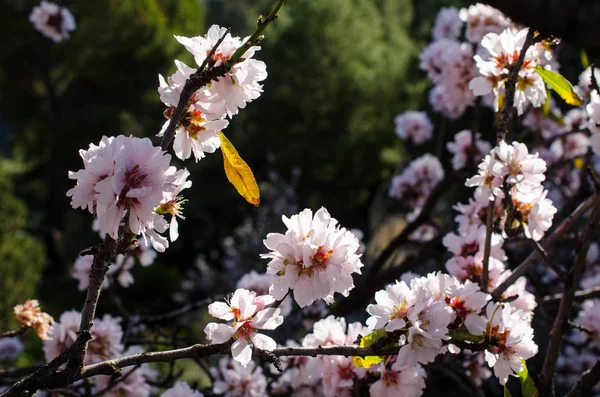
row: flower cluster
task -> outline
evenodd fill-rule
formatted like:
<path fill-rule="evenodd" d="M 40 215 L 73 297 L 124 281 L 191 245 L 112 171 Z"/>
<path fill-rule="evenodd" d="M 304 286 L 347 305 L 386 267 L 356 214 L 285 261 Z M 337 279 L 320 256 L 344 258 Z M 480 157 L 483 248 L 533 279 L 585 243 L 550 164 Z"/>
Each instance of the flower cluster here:
<path fill-rule="evenodd" d="M 168 240 L 159 234 L 164 232 L 170 227 L 163 215 L 171 214 L 171 242 L 177 238 L 176 216 L 180 216 L 182 199 L 178 195 L 181 190 L 190 186 L 191 182 L 185 180 L 189 174 L 186 170 L 179 170 L 169 165 L 171 157 L 158 147 L 153 146 L 150 140 L 132 137 L 119 136 L 115 137 L 103 137 L 98 146 L 91 144 L 89 149 L 79 151 L 84 163 L 84 168 L 76 172 L 70 172 L 69 177 L 77 181 L 77 185 L 66 193 L 72 198 L 71 202 L 72 208 L 83 208 L 96 213 L 101 230 L 116 239 L 121 221 L 125 216 L 128 220 L 127 225 L 133 234 L 143 236 L 145 241 L 148 237 L 153 247 L 161 253 L 168 247 Z"/>
<path fill-rule="evenodd" d="M 357 252 L 360 246 L 358 239 L 353 233 L 338 225 L 337 220 L 331 217 L 326 208 L 321 208 L 315 214 L 308 208 L 290 218 L 283 216 L 283 221 L 288 230 L 284 234 L 270 233 L 264 241 L 265 246 L 272 252 L 260 256 L 270 260 L 266 273 L 275 275 L 271 289 L 271 293 L 275 299 L 282 300 L 291 289 L 295 300 L 301 308 L 311 304 L 316 300 L 323 299 L 329 303 L 333 301 L 333 296 L 336 292 L 346 296 L 354 286 L 352 274 L 359 273 L 363 265 Z"/>
<path fill-rule="evenodd" d="M 389 196 L 402 202 L 403 206 L 414 210 L 409 215 L 409 219 L 416 217 L 420 213 L 421 209 L 438 183 L 444 178 L 444 171 L 438 158 L 430 154 L 426 154 L 414 160 L 405 168 L 401 174 L 393 177 L 389 189 Z"/>
<path fill-rule="evenodd" d="M 40 33 L 44 36 L 51 39 L 56 43 L 60 42 L 69 38 L 70 37 L 69 32 L 75 30 L 76 26 L 74 18 L 69 10 L 54 3 L 42 0 L 39 6 L 34 7 L 34 8 L 29 16 L 29 20 Z"/>
<path fill-rule="evenodd" d="M 86 364 L 98 363 L 105 360 L 119 357 L 123 351 L 123 346 L 121 341 L 123 336 L 123 331 L 120 324 L 121 319 L 117 317 L 113 317 L 109 315 L 105 315 L 100 319 L 96 319 L 90 331 L 92 338 L 88 345 L 88 349 L 86 355 Z M 58 322 L 54 323 L 49 332 L 50 339 L 46 340 L 43 347 L 46 360 L 50 361 L 70 347 L 76 341 L 81 321 L 81 313 L 76 311 L 68 311 L 61 314 Z"/>
<path fill-rule="evenodd" d="M 13 310 L 17 321 L 21 327 L 32 327 L 41 340 L 48 340 L 49 338 L 48 334 L 50 327 L 54 322 L 54 319 L 48 314 L 41 311 L 38 300 L 28 300 L 23 304 L 16 305 Z"/>
<path fill-rule="evenodd" d="M 228 126 L 227 115 L 229 119 L 249 102 L 259 97 L 262 92 L 262 86 L 258 83 L 267 77 L 266 66 L 263 62 L 252 58 L 261 47 L 251 46 L 243 54 L 244 60 L 233 65 L 230 72 L 195 92 L 185 110 L 181 123 L 177 126 L 173 148 L 178 158 L 185 160 L 193 154 L 197 162 L 208 153 L 212 153 L 221 146 L 217 133 Z M 205 37 L 190 37 L 174 36 L 192 54 L 198 66 L 203 64 L 211 50 L 223 36 L 224 38 L 208 62 L 216 67 L 228 62 L 245 40 L 229 35 L 226 29 L 213 24 Z M 178 103 L 183 88 L 187 80 L 196 70 L 176 60 L 177 71 L 166 80 L 159 74 L 159 91 L 161 100 L 169 107 L 164 113 L 169 120 Z M 169 123 L 167 119 L 158 135 L 162 136 Z"/>
<path fill-rule="evenodd" d="M 367 310 L 371 317 L 366 321 L 370 328 L 375 330 L 383 328 L 388 332 L 394 332 L 399 335 L 400 350 L 397 358 L 391 369 L 398 370 L 432 362 L 439 354 L 458 351 L 456 346 L 446 344 L 450 339 L 449 330 L 464 327 L 473 335 L 489 342 L 486 352 L 486 358 L 489 365 L 493 367 L 496 375 L 502 384 L 506 383 L 508 376 L 522 369 L 522 360 L 532 357 L 537 351 L 537 347 L 533 342 L 533 331 L 530 325 L 531 317 L 507 304 L 488 303 L 490 297 L 479 290 L 477 284 L 468 282 L 462 283 L 450 276 L 438 273 L 411 280 L 410 286 L 402 280 L 375 294 L 376 304 L 368 306 Z M 485 306 L 485 315 L 479 314 Z"/>
<path fill-rule="evenodd" d="M 471 158 L 474 163 L 481 160 L 485 153 L 488 153 L 491 149 L 489 142 L 481 140 L 479 133 L 474 134 L 469 130 L 463 130 L 454 135 L 454 141 L 447 144 L 448 151 L 453 154 L 452 165 L 454 170 L 458 170 L 462 169 L 467 165 L 467 161 Z M 473 134 L 475 137 L 475 142 L 473 145 Z"/>
<path fill-rule="evenodd" d="M 475 55 L 476 64 L 482 76 L 474 78 L 469 85 L 475 95 L 482 96 L 493 92 L 495 99 L 495 109 L 498 110 L 498 99 L 504 91 L 508 75 L 515 66 L 519 57 L 528 33 L 528 29 L 524 29 L 515 33 L 512 29 L 508 28 L 499 34 L 493 33 L 486 34 L 480 44 L 486 49 L 488 54 L 482 55 Z M 543 106 L 547 96 L 545 84 L 540 75 L 536 72 L 535 67 L 542 64 L 540 57 L 547 54 L 539 42 L 526 49 L 523 65 L 518 73 L 514 102 L 519 115 L 523 113 L 528 102 L 535 107 Z"/>
<path fill-rule="evenodd" d="M 229 358 L 220 359 L 217 367 L 210 368 L 211 375 L 215 379 L 212 389 L 213 393 L 227 397 L 250 396 L 266 396 L 267 384 L 267 380 L 261 367 L 252 361 L 246 365 L 242 365 L 238 362 Z"/>
<path fill-rule="evenodd" d="M 187 383 L 183 381 L 179 381 L 174 384 L 174 386 L 170 388 L 160 395 L 163 397 L 203 397 L 204 395 L 200 392 L 196 390 L 191 389 L 191 388 Z"/>
<path fill-rule="evenodd" d="M 208 323 L 204 330 L 207 337 L 212 343 L 225 343 L 233 337 L 234 341 L 231 348 L 233 358 L 244 366 L 248 365 L 252 356 L 252 347 L 268 351 L 273 350 L 276 346 L 275 340 L 258 332 L 258 330 L 273 330 L 283 323 L 283 317 L 279 308 L 266 308 L 275 302 L 274 298 L 269 295 L 258 296 L 253 292 L 243 289 L 237 289 L 228 302 L 215 302 L 209 305 L 208 310 L 209 314 L 222 320 L 232 321 L 231 325 L 216 323 Z"/>
<path fill-rule="evenodd" d="M 404 140 L 412 140 L 413 143 L 417 144 L 421 144 L 431 139 L 433 132 L 433 126 L 425 112 L 411 111 L 407 111 L 395 117 L 394 121 L 396 126 L 396 133 L 398 137 Z"/>
<path fill-rule="evenodd" d="M 502 140 L 483 160 L 479 165 L 479 173 L 467 181 L 466 186 L 477 187 L 476 195 L 493 200 L 501 199 L 510 200 L 515 214 L 512 214 L 515 224 L 507 225 L 511 228 L 516 227 L 522 227 L 526 236 L 534 240 L 540 240 L 551 225 L 556 210 L 550 199 L 546 198 L 548 192 L 543 187 L 541 183 L 545 180 L 546 162 L 535 154 L 530 154 L 526 145 L 518 142 L 513 142 L 511 146 Z M 505 198 L 505 190 L 510 196 Z"/>

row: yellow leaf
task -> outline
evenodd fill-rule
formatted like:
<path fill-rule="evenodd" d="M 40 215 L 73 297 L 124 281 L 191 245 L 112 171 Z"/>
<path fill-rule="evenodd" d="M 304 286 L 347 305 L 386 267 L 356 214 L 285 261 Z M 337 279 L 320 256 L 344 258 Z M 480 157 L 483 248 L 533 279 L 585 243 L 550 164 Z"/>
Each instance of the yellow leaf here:
<path fill-rule="evenodd" d="M 546 69 L 540 66 L 536 66 L 535 70 L 550 87 L 568 104 L 576 106 L 581 106 L 584 102 L 582 98 L 577 93 L 569 81 L 561 75 Z"/>
<path fill-rule="evenodd" d="M 228 179 L 244 199 L 253 205 L 258 206 L 260 202 L 260 195 L 258 186 L 252 171 L 248 165 L 241 157 L 233 145 L 225 136 L 221 131 L 218 133 L 221 143 L 221 150 L 223 155 L 225 172 Z"/>
<path fill-rule="evenodd" d="M 380 356 L 367 356 L 363 357 L 355 356 L 352 359 L 354 366 L 359 367 L 370 368 L 372 365 L 380 363 L 384 358 Z M 362 348 L 368 347 L 376 341 L 386 335 L 386 332 L 384 328 L 382 328 L 362 337 L 359 346 Z"/>

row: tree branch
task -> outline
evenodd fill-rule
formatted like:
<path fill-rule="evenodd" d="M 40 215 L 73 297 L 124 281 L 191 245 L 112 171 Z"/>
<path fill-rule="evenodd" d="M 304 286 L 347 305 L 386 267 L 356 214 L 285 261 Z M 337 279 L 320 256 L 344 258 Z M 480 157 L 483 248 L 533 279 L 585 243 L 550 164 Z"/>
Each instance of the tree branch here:
<path fill-rule="evenodd" d="M 596 194 L 579 205 L 554 231 L 548 238 L 546 238 L 542 247 L 548 247 L 557 243 L 560 238 L 572 227 L 574 223 L 584 216 L 586 212 L 594 206 L 599 200 L 600 196 Z M 539 258 L 539 254 L 537 251 L 531 253 L 519 266 L 512 271 L 511 275 L 498 286 L 492 293 L 494 299 L 499 300 L 506 289 L 516 282 L 517 279 L 526 274 L 529 269 L 535 265 L 535 261 Z"/>
<path fill-rule="evenodd" d="M 562 347 L 562 336 L 571 312 L 572 305 L 581 274 L 586 264 L 586 260 L 587 252 L 600 222 L 600 202 L 598 202 L 594 208 L 587 226 L 579 239 L 574 261 L 574 265 L 569 272 L 565 284 L 565 288 L 563 294 L 553 326 L 550 332 L 546 355 L 540 375 L 539 389 L 541 397 L 554 397 L 555 393 L 554 384 L 556 373 L 556 363 Z"/>
<path fill-rule="evenodd" d="M 600 298 L 600 287 L 595 287 L 588 289 L 584 290 L 576 291 L 574 295 L 574 301 L 582 301 L 588 299 L 596 298 Z M 563 294 L 557 294 L 555 295 L 547 296 L 543 298 L 543 303 L 551 304 L 552 303 L 557 303 L 563 298 Z"/>
<path fill-rule="evenodd" d="M 483 292 L 488 292 L 489 268 L 489 263 L 491 252 L 491 240 L 493 228 L 493 219 L 495 207 L 495 200 L 488 202 L 486 218 L 486 230 L 484 250 L 484 254 L 482 268 L 482 274 L 480 282 L 480 287 Z"/>
<path fill-rule="evenodd" d="M 576 384 L 564 397 L 583 397 L 591 395 L 591 392 L 594 387 L 600 380 L 600 360 L 598 360 L 593 367 L 584 372 L 579 380 Z"/>

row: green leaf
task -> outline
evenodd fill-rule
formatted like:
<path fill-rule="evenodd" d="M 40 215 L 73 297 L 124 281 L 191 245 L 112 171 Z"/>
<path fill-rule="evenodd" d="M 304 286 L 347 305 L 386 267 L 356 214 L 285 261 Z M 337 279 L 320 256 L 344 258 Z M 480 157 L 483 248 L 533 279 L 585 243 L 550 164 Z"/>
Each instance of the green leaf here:
<path fill-rule="evenodd" d="M 450 331 L 449 334 L 452 340 L 457 341 L 480 342 L 484 339 L 484 334 L 480 335 L 472 335 L 466 327 L 462 327 Z"/>
<path fill-rule="evenodd" d="M 551 96 L 547 95 L 545 101 L 545 102 L 543 106 L 543 113 L 545 116 L 549 116 L 550 112 L 550 97 Z"/>
<path fill-rule="evenodd" d="M 512 397 L 512 396 L 506 384 L 504 386 L 504 397 Z"/>
<path fill-rule="evenodd" d="M 517 374 L 521 382 L 522 394 L 525 397 L 538 397 L 539 395 L 538 391 L 533 380 L 529 375 L 525 360 L 522 360 L 523 365 L 523 369 L 519 372 Z"/>
<path fill-rule="evenodd" d="M 380 363 L 383 359 L 383 356 L 368 356 L 364 357 L 354 356 L 352 359 L 353 363 L 356 367 L 360 367 L 369 368 L 373 365 Z M 384 328 L 381 328 L 367 335 L 362 337 L 359 346 L 363 348 L 368 347 L 381 338 L 387 334 Z"/>
<path fill-rule="evenodd" d="M 587 51 L 582 50 L 580 54 L 581 58 L 581 62 L 584 68 L 586 68 L 590 66 L 590 64 L 588 56 L 586 52 Z"/>
<path fill-rule="evenodd" d="M 583 105 L 583 99 L 575 92 L 573 87 L 569 81 L 561 75 L 545 69 L 540 66 L 536 66 L 535 70 L 542 78 L 554 91 L 570 105 L 579 106 Z"/>

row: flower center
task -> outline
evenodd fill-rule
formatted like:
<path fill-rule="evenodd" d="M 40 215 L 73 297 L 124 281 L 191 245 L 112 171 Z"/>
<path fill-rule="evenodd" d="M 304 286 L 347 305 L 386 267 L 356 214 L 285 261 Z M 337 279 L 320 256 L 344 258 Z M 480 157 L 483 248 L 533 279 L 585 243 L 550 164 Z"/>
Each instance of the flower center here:
<path fill-rule="evenodd" d="M 384 384 L 388 387 L 389 387 L 398 383 L 398 372 L 392 371 L 385 371 L 382 376 L 382 380 Z"/>

